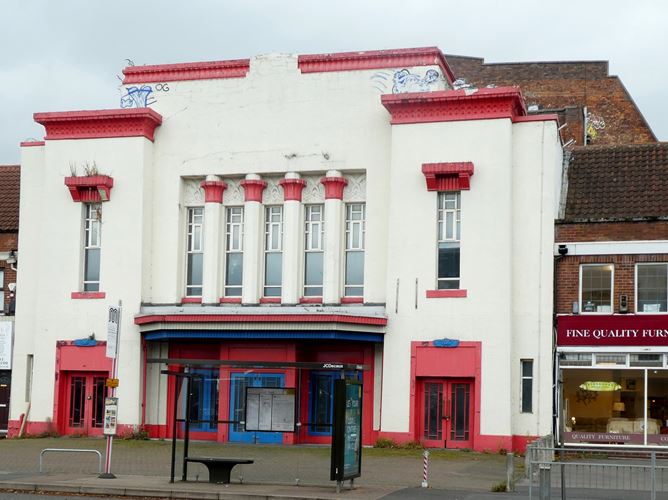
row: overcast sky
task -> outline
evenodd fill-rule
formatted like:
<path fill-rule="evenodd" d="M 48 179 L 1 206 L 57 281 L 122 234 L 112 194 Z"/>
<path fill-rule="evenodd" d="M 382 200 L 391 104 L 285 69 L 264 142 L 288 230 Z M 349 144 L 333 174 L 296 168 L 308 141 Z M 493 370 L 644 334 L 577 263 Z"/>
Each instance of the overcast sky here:
<path fill-rule="evenodd" d="M 524 1 L 374 0 L 271 0 L 207 0 L 165 1 L 143 0 L 0 0 L 0 164 L 19 162 L 19 141 L 43 137 L 43 128 L 32 121 L 33 112 L 119 108 L 118 79 L 127 57 L 138 65 L 241 58 L 269 52 L 316 53 L 428 46 L 437 46 L 446 53 L 483 57 L 487 62 L 577 60 L 610 60 L 610 73 L 620 77 L 660 141 L 668 139 L 668 13 L 668 2 L 657 0 Z"/>

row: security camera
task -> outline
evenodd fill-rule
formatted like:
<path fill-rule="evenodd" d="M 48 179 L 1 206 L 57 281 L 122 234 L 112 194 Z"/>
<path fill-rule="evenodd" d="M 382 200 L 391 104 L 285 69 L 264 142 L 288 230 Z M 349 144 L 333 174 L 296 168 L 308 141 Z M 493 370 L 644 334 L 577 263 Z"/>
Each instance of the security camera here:
<path fill-rule="evenodd" d="M 568 253 L 568 249 L 567 245 L 563 244 L 559 244 L 561 245 L 558 245 L 558 251 L 559 255 L 563 256 L 567 254 Z"/>

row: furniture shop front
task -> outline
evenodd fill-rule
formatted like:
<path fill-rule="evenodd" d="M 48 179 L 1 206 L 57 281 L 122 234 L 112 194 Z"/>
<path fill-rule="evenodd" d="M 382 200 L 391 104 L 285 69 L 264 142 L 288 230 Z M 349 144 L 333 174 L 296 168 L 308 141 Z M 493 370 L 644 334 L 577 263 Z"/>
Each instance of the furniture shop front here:
<path fill-rule="evenodd" d="M 649 447 L 668 446 L 668 315 L 570 315 L 557 317 L 556 373 L 557 377 L 557 436 L 560 443 L 566 445 L 619 445 Z"/>

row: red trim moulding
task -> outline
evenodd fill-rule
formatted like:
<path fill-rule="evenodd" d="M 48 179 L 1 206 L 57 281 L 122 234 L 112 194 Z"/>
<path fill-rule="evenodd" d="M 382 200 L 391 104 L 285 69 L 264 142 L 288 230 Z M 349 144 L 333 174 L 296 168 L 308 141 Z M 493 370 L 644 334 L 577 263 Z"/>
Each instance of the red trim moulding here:
<path fill-rule="evenodd" d="M 261 297 L 258 301 L 262 304 L 280 304 L 281 302 L 281 297 Z"/>
<path fill-rule="evenodd" d="M 202 303 L 202 297 L 183 297 L 181 300 L 182 305 L 183 304 L 188 303 Z"/>
<path fill-rule="evenodd" d="M 240 304 L 241 302 L 241 297 L 223 297 L 219 299 L 219 303 L 225 303 Z"/>
<path fill-rule="evenodd" d="M 381 96 L 381 102 L 390 113 L 392 124 L 404 124 L 489 119 L 509 118 L 514 122 L 527 114 L 524 101 L 519 87 L 480 88 L 475 93 L 467 94 L 465 90 L 450 90 L 418 93 L 388 94 Z"/>
<path fill-rule="evenodd" d="M 306 185 L 306 181 L 302 179 L 292 178 L 284 178 L 279 181 L 279 185 L 283 188 L 284 194 L 284 201 L 302 201 L 302 190 Z"/>
<path fill-rule="evenodd" d="M 422 164 L 422 172 L 425 176 L 428 191 L 457 191 L 470 189 L 470 177 L 474 172 L 474 166 L 472 162 L 448 162 L 444 163 L 430 163 Z"/>
<path fill-rule="evenodd" d="M 148 108 L 130 108 L 124 109 L 37 113 L 33 115 L 36 122 L 42 124 L 46 130 L 45 140 L 82 139 L 128 137 L 144 137 L 154 142 L 154 129 L 162 123 L 162 116 L 152 109 Z"/>
<path fill-rule="evenodd" d="M 343 192 L 345 187 L 348 183 L 346 179 L 342 177 L 335 177 L 324 177 L 319 181 L 325 186 L 325 199 L 336 199 L 343 200 Z"/>
<path fill-rule="evenodd" d="M 110 193 L 113 186 L 113 178 L 105 175 L 95 175 L 93 176 L 73 176 L 64 178 L 64 183 L 68 188 L 74 202 L 95 203 L 110 201 Z"/>
<path fill-rule="evenodd" d="M 321 297 L 302 297 L 298 300 L 300 304 L 323 304 L 323 298 Z"/>
<path fill-rule="evenodd" d="M 339 314 L 269 314 L 189 314 L 155 315 L 137 316 L 134 320 L 135 324 L 140 325 L 163 322 L 168 323 L 182 323 L 186 322 L 201 323 L 244 323 L 271 322 L 282 323 L 291 322 L 295 323 L 304 322 L 361 324 L 383 326 L 387 325 L 387 318 L 377 317 L 356 316 Z"/>
<path fill-rule="evenodd" d="M 426 298 L 467 298 L 467 289 L 455 289 L 445 290 L 441 289 L 439 290 L 426 290 Z"/>
<path fill-rule="evenodd" d="M 106 292 L 71 292 L 71 299 L 104 299 L 106 296 Z"/>
<path fill-rule="evenodd" d="M 43 146 L 45 145 L 45 141 L 22 141 L 24 142 L 20 142 L 20 147 L 30 147 Z"/>
<path fill-rule="evenodd" d="M 424 47 L 422 48 L 408 48 L 402 49 L 336 53 L 299 55 L 297 64 L 302 73 L 365 70 L 388 68 L 399 68 L 415 66 L 438 65 L 442 70 L 444 75 L 451 84 L 455 77 L 439 47 Z"/>
<path fill-rule="evenodd" d="M 364 301 L 363 297 L 342 297 L 341 300 L 341 304 L 360 304 Z"/>
<path fill-rule="evenodd" d="M 240 183 L 244 190 L 244 201 L 251 201 L 262 202 L 262 194 L 267 185 L 267 182 L 257 179 L 243 179 Z"/>
<path fill-rule="evenodd" d="M 135 66 L 127 67 L 122 70 L 124 75 L 123 84 L 180 81 L 210 79 L 241 78 L 246 76 L 250 67 L 250 59 L 240 59 L 236 60 L 214 61 L 157 65 Z"/>
<path fill-rule="evenodd" d="M 226 183 L 222 181 L 209 181 L 205 180 L 200 183 L 200 186 L 204 189 L 205 195 L 205 203 L 217 203 L 221 204 L 223 201 L 224 191 L 227 187 Z"/>

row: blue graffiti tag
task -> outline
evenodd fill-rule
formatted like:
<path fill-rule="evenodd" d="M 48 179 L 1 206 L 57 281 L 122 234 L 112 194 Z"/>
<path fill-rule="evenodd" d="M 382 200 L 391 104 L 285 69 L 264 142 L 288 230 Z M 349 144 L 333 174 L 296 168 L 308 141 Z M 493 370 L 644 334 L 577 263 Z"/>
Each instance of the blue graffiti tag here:
<path fill-rule="evenodd" d="M 394 84 L 392 89 L 393 93 L 424 92 L 432 90 L 431 86 L 439 80 L 440 76 L 438 71 L 431 69 L 426 72 L 424 77 L 411 73 L 407 68 L 394 72 L 393 80 Z"/>
<path fill-rule="evenodd" d="M 127 94 L 121 97 L 120 104 L 121 108 L 133 108 L 131 107 L 139 108 L 146 107 L 156 102 L 156 99 L 152 96 L 153 90 L 151 86 L 147 85 L 143 85 L 140 87 L 134 86 L 126 88 Z"/>

